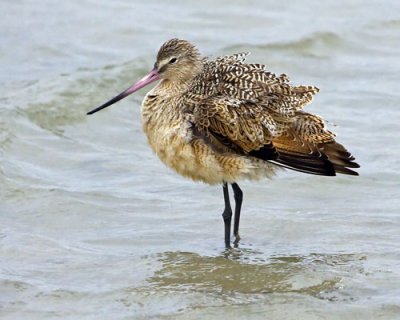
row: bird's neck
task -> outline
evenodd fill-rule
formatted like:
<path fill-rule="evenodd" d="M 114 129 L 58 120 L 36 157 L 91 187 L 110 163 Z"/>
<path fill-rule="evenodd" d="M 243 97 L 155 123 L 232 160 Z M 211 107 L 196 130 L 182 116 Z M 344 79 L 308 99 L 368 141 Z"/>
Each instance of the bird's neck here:
<path fill-rule="evenodd" d="M 186 92 L 196 76 L 197 76 L 202 72 L 203 68 L 203 63 L 199 60 L 198 63 L 193 63 L 190 68 L 182 68 L 179 73 L 174 73 L 176 74 L 171 75 L 171 78 L 166 78 L 162 79 L 158 85 L 156 90 L 161 93 L 165 96 L 177 96 L 182 94 Z"/>
<path fill-rule="evenodd" d="M 182 94 L 187 90 L 190 83 L 190 81 L 172 81 L 168 79 L 163 79 L 158 85 L 156 89 L 157 93 L 162 95 L 168 97 L 178 96 Z"/>

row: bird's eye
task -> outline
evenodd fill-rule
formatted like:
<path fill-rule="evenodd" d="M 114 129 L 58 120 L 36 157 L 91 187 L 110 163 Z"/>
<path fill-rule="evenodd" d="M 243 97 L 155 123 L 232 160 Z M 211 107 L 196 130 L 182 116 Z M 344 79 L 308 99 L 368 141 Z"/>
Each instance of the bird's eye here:
<path fill-rule="evenodd" d="M 173 57 L 175 58 L 170 59 L 169 64 L 174 64 L 177 60 L 177 58 Z"/>

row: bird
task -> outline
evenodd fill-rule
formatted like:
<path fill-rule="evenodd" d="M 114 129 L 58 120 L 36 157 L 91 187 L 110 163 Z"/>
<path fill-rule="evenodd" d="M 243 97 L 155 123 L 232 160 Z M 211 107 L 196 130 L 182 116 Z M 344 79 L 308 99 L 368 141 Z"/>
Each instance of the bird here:
<path fill-rule="evenodd" d="M 187 40 L 174 38 L 165 42 L 159 49 L 153 69 L 143 78 L 110 100 L 87 113 L 91 115 L 113 104 L 153 82 L 159 81 L 146 95 L 141 105 L 141 118 L 144 132 L 151 147 L 162 162 L 182 176 L 211 185 L 222 185 L 225 206 L 222 214 L 224 225 L 224 240 L 226 249 L 231 247 L 232 210 L 229 193 L 229 184 L 232 188 L 235 201 L 233 228 L 233 243 L 236 247 L 240 239 L 239 226 L 243 195 L 238 183 L 244 180 L 258 180 L 262 178 L 271 178 L 280 167 L 304 173 L 325 176 L 334 176 L 338 174 L 357 176 L 359 174 L 353 169 L 361 167 L 341 143 L 336 142 L 334 133 L 328 130 L 323 118 L 304 110 L 305 106 L 311 103 L 315 94 L 320 91 L 316 86 L 293 85 L 286 74 L 277 75 L 269 71 L 264 64 L 250 63 L 246 62 L 247 52 L 223 56 L 212 59 L 201 55 L 197 47 Z"/>

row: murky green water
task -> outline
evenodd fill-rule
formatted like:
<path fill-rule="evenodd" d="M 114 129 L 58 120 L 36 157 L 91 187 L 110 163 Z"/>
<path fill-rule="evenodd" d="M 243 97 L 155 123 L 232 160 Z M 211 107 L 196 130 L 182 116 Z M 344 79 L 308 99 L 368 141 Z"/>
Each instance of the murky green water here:
<path fill-rule="evenodd" d="M 0 319 L 393 319 L 400 318 L 400 153 L 399 142 L 400 6 L 397 1 L 317 1 L 183 2 L 78 0 L 66 1 L 1 1 L 0 75 Z M 295 84 L 315 84 L 322 90 L 308 109 L 329 119 L 331 128 L 338 133 L 338 139 L 354 153 L 362 167 L 358 178 L 349 177 L 323 178 L 291 172 L 279 174 L 276 180 L 241 184 L 245 197 L 242 215 L 240 247 L 228 253 L 223 248 L 222 189 L 186 181 L 163 166 L 150 150 L 141 131 L 139 107 L 144 91 L 95 116 L 87 117 L 85 113 L 131 84 L 151 68 L 159 44 L 175 36 L 196 42 L 203 53 L 214 56 L 243 50 L 252 52 L 251 61 L 265 63 L 276 73 L 286 72 Z"/>

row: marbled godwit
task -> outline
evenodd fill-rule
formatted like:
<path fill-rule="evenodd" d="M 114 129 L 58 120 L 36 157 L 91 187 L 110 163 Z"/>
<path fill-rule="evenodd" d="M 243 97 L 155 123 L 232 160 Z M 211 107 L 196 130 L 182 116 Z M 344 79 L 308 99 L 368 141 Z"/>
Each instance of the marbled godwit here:
<path fill-rule="evenodd" d="M 303 111 L 303 107 L 311 102 L 314 94 L 320 90 L 313 86 L 292 86 L 285 74 L 279 76 L 267 71 L 265 65 L 244 63 L 247 53 L 240 53 L 211 60 L 201 57 L 195 46 L 185 40 L 173 39 L 163 44 L 158 53 L 154 67 L 148 75 L 112 99 L 87 114 L 92 114 L 111 105 L 154 81 L 161 80 L 146 96 L 142 104 L 142 119 L 144 131 L 153 150 L 165 164 L 184 176 L 210 184 L 222 184 L 225 204 L 223 215 L 226 247 L 230 247 L 230 239 L 232 212 L 229 198 L 228 183 L 232 186 L 235 202 L 235 209 L 233 235 L 239 240 L 239 224 L 242 201 L 242 192 L 237 182 L 244 179 L 258 179 L 271 176 L 279 166 L 306 173 L 327 176 L 334 176 L 338 173 L 352 175 L 359 175 L 349 168 L 358 168 L 355 158 L 340 144 L 335 141 L 333 133 L 325 129 L 324 120 L 318 116 Z"/>

